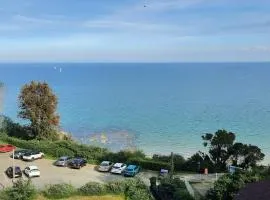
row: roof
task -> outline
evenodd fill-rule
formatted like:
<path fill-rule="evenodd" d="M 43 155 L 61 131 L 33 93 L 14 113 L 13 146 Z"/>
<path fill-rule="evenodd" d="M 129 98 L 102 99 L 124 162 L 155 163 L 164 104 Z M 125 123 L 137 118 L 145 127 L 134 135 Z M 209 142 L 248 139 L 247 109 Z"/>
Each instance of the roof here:
<path fill-rule="evenodd" d="M 102 161 L 102 164 L 109 164 L 111 162 L 109 161 Z"/>
<path fill-rule="evenodd" d="M 36 166 L 28 166 L 30 170 L 35 170 L 39 168 Z"/>
<path fill-rule="evenodd" d="M 239 191 L 235 199 L 236 200 L 269 200 L 270 198 L 270 180 L 264 180 L 266 181 L 262 181 L 254 183 L 247 184 L 247 186 Z"/>
<path fill-rule="evenodd" d="M 137 167 L 136 165 L 130 165 L 126 168 L 129 169 L 133 169 Z"/>
<path fill-rule="evenodd" d="M 122 163 L 116 163 L 115 162 L 114 167 L 120 167 L 124 164 Z"/>

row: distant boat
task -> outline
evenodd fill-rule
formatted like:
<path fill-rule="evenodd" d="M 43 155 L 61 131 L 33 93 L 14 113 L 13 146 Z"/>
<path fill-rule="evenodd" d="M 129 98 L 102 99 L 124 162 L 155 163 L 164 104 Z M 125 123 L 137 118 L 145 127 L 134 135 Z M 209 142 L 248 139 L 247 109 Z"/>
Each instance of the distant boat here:
<path fill-rule="evenodd" d="M 55 71 L 57 68 L 58 67 L 54 67 Z"/>
<path fill-rule="evenodd" d="M 60 68 L 59 70 L 60 74 L 62 72 L 62 68 Z"/>

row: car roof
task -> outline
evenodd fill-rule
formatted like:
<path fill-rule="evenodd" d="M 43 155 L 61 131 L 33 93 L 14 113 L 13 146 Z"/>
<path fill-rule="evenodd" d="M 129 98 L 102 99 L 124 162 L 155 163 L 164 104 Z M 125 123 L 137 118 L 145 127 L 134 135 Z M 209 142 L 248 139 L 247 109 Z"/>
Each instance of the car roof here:
<path fill-rule="evenodd" d="M 103 164 L 109 164 L 111 162 L 109 161 L 102 161 Z"/>
<path fill-rule="evenodd" d="M 36 166 L 29 166 L 27 167 L 31 170 L 35 170 L 39 168 Z"/>
<path fill-rule="evenodd" d="M 137 165 L 130 165 L 126 168 L 129 169 L 133 169 L 137 167 Z"/>
<path fill-rule="evenodd" d="M 62 156 L 58 159 L 65 159 L 69 158 L 69 156 Z"/>
<path fill-rule="evenodd" d="M 120 167 L 124 164 L 122 163 L 116 163 L 115 162 L 114 167 Z"/>

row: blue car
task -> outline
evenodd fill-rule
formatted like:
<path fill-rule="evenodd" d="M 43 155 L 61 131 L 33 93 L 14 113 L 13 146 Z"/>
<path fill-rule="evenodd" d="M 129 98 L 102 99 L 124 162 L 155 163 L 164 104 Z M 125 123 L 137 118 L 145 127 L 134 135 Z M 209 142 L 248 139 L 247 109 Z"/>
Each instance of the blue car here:
<path fill-rule="evenodd" d="M 124 176 L 130 176 L 134 177 L 138 172 L 139 174 L 140 168 L 140 167 L 136 165 L 127 165 L 129 166 L 125 169 Z"/>

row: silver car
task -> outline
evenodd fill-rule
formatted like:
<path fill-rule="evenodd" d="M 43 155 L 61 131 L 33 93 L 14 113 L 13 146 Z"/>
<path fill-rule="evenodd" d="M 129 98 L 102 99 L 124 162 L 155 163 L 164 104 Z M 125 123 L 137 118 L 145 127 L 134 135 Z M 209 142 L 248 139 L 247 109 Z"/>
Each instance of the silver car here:
<path fill-rule="evenodd" d="M 103 161 L 99 166 L 98 171 L 103 172 L 109 172 L 111 169 L 114 163 L 113 163 L 109 161 Z"/>
<path fill-rule="evenodd" d="M 72 157 L 67 156 L 63 156 L 59 158 L 55 163 L 56 166 L 60 166 L 65 167 L 69 165 L 67 164 L 71 161 Z"/>

